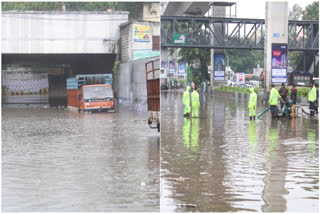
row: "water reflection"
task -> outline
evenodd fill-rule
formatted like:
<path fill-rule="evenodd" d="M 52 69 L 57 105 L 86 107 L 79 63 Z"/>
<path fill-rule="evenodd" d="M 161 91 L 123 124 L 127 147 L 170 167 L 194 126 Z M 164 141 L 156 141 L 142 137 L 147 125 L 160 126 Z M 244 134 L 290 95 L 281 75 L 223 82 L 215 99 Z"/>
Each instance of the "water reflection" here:
<path fill-rule="evenodd" d="M 247 103 L 242 100 L 236 100 L 205 96 L 200 96 L 200 118 L 195 120 L 183 118 L 182 94 L 170 92 L 161 94 L 162 127 L 161 134 L 161 211 L 203 211 L 212 212 L 253 211 L 318 211 L 318 175 L 319 169 L 318 162 L 318 121 L 305 118 L 297 118 L 290 120 L 277 120 L 271 121 L 269 113 L 261 120 L 249 121 L 248 116 Z M 256 112 L 261 112 L 266 108 L 260 105 Z"/>
<path fill-rule="evenodd" d="M 80 113 L 58 108 L 53 108 L 42 106 L 15 107 L 11 105 L 2 107 L 2 210 L 7 211 L 94 211 L 159 211 L 159 150 L 160 140 L 157 132 L 149 129 L 144 113 L 135 112 L 127 108 L 120 108 L 119 112 L 113 113 Z"/>

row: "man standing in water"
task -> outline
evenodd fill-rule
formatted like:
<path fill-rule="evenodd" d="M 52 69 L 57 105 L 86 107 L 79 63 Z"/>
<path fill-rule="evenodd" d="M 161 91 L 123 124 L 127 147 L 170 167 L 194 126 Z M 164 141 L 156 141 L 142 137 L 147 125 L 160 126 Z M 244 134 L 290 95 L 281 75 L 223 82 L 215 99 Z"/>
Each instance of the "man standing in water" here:
<path fill-rule="evenodd" d="M 191 94 L 192 111 L 192 117 L 198 118 L 199 116 L 199 106 L 200 108 L 199 94 L 198 92 L 200 88 L 199 87 L 195 87 L 195 89 Z"/>
<path fill-rule="evenodd" d="M 277 115 L 277 109 L 278 99 L 279 97 L 282 102 L 284 101 L 282 100 L 280 95 L 276 89 L 274 88 L 274 84 L 272 84 L 271 87 L 272 87 L 270 91 L 269 97 L 269 101 L 268 102 L 270 106 L 270 110 L 272 115 L 272 119 L 276 119 Z"/>
<path fill-rule="evenodd" d="M 310 89 L 308 93 L 309 108 L 310 110 L 310 117 L 313 117 L 315 112 L 316 95 L 316 89 L 312 82 L 310 84 Z"/>
<path fill-rule="evenodd" d="M 188 86 L 187 85 L 186 90 L 183 95 L 183 99 L 184 111 L 184 115 L 185 117 L 189 116 L 190 112 L 191 112 L 190 101 L 190 86 Z"/>
<path fill-rule="evenodd" d="M 250 88 L 250 94 L 248 106 L 249 112 L 249 116 L 250 120 L 255 120 L 256 111 L 257 95 L 254 91 L 254 88 Z"/>

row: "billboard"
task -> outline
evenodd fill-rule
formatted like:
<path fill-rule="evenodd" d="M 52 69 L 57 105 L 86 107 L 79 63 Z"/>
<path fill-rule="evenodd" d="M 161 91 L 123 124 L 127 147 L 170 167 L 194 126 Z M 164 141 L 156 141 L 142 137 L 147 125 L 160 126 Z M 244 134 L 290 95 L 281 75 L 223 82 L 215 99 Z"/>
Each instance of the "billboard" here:
<path fill-rule="evenodd" d="M 271 77 L 271 82 L 274 83 L 285 83 L 287 79 L 287 44 L 277 44 L 273 43 L 272 46 L 272 54 Z"/>
<path fill-rule="evenodd" d="M 170 61 L 169 64 L 169 73 L 175 73 L 175 61 Z"/>
<path fill-rule="evenodd" d="M 240 84 L 245 84 L 245 74 L 243 73 L 237 73 L 237 83 Z"/>
<path fill-rule="evenodd" d="M 151 38 L 150 30 L 150 26 L 142 25 L 133 25 L 133 41 L 136 42 L 150 42 L 150 36 Z"/>
<path fill-rule="evenodd" d="M 167 67 L 167 61 L 161 61 L 161 68 L 166 69 Z"/>
<path fill-rule="evenodd" d="M 214 54 L 214 81 L 224 81 L 225 79 L 225 54 Z"/>
<path fill-rule="evenodd" d="M 180 76 L 184 76 L 186 67 L 185 64 L 185 62 L 181 62 L 178 67 L 178 75 Z"/>

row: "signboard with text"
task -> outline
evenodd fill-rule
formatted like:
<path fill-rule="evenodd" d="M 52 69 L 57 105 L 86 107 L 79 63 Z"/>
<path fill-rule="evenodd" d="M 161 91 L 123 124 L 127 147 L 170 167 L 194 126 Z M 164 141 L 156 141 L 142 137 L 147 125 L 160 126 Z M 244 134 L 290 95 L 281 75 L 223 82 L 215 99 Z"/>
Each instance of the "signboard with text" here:
<path fill-rule="evenodd" d="M 151 38 L 150 30 L 150 26 L 140 25 L 133 25 L 133 41 L 136 42 L 150 42 L 150 36 Z"/>
<path fill-rule="evenodd" d="M 185 63 L 183 62 L 181 62 L 178 67 L 179 67 L 178 70 L 178 75 L 180 76 L 184 76 L 185 72 Z"/>
<path fill-rule="evenodd" d="M 224 81 L 225 79 L 225 54 L 214 54 L 214 81 Z"/>
<path fill-rule="evenodd" d="M 274 83 L 286 83 L 287 79 L 287 44 L 274 44 L 276 43 L 272 44 L 272 56 L 271 75 L 271 82 Z"/>
<path fill-rule="evenodd" d="M 170 61 L 169 64 L 169 73 L 175 73 L 175 61 Z"/>
<path fill-rule="evenodd" d="M 173 34 L 173 44 L 186 44 L 186 34 Z"/>

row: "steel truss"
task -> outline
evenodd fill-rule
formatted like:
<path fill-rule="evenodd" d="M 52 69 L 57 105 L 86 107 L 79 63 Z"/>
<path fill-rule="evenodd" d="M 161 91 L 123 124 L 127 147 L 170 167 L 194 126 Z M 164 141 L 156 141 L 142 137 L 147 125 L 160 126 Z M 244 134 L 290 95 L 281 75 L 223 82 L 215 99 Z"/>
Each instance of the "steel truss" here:
<path fill-rule="evenodd" d="M 174 47 L 179 48 L 183 47 L 190 48 L 203 48 L 226 49 L 254 49 L 263 50 L 264 48 L 265 32 L 265 19 L 251 19 L 207 17 L 187 17 L 161 16 L 161 47 L 173 48 Z M 316 21 L 299 21 L 289 20 L 288 27 L 288 50 L 295 51 L 319 51 L 319 23 Z M 173 44 L 173 34 L 186 34 L 186 44 Z"/>

